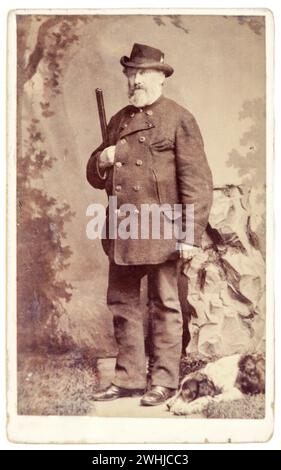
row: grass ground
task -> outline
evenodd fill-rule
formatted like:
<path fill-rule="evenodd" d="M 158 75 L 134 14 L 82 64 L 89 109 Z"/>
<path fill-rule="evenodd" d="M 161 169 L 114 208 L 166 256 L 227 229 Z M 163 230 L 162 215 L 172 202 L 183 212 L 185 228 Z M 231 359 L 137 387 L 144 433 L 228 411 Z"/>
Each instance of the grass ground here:
<path fill-rule="evenodd" d="M 89 355 L 80 352 L 57 355 L 28 353 L 30 354 L 21 354 L 18 362 L 18 414 L 31 415 L 87 415 L 92 407 L 91 399 L 93 392 L 97 387 L 98 382 L 97 377 L 96 359 Z"/>
<path fill-rule="evenodd" d="M 209 405 L 205 413 L 204 413 L 207 418 L 220 419 L 263 419 L 265 416 L 265 396 L 261 394 L 258 395 L 248 396 L 240 400 L 236 400 L 231 402 L 224 402 L 217 404 L 214 403 Z"/>
<path fill-rule="evenodd" d="M 92 397 L 93 393 L 99 386 L 99 372 L 97 368 L 97 361 L 91 351 L 79 351 L 60 355 L 50 354 L 39 354 L 31 353 L 19 355 L 18 366 L 18 414 L 25 415 L 95 415 L 95 409 Z M 230 403 L 210 404 L 205 414 L 206 418 L 229 419 L 260 419 L 264 417 L 264 395 L 248 396 L 241 400 L 237 400 Z M 181 377 L 204 366 L 206 361 L 201 358 L 189 357 L 181 359 Z M 131 414 L 134 416 L 134 409 Z"/>

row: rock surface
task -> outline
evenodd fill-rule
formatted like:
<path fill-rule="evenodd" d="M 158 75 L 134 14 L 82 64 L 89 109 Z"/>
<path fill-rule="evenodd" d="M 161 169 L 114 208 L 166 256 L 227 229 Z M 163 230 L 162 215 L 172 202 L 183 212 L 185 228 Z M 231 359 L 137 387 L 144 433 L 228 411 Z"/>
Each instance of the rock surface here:
<path fill-rule="evenodd" d="M 264 350 L 265 344 L 265 265 L 264 214 L 261 196 L 261 191 L 240 186 L 226 186 L 214 189 L 214 200 L 207 231 L 203 241 L 202 248 L 189 264 L 184 265 L 184 273 L 188 280 L 188 302 L 193 308 L 193 313 L 189 325 L 191 340 L 187 348 L 187 353 L 199 353 L 206 357 L 223 356 L 230 354 Z"/>
<path fill-rule="evenodd" d="M 207 231 L 200 250 L 190 263 L 185 265 L 180 281 L 181 301 L 185 321 L 189 317 L 189 325 L 184 321 L 186 343 L 189 338 L 187 327 L 191 338 L 186 351 L 208 358 L 249 351 L 263 351 L 265 344 L 265 214 L 263 195 L 263 188 L 248 188 L 240 186 L 226 186 L 214 189 L 214 200 Z M 78 348 L 90 348 L 97 357 L 115 356 L 117 350 L 113 330 L 112 317 L 106 304 L 106 294 L 107 280 L 105 275 L 99 276 L 97 272 L 92 280 L 76 282 L 71 301 L 66 306 L 67 314 L 61 318 L 59 328 L 69 334 Z M 142 304 L 146 311 L 146 285 L 142 282 Z"/>

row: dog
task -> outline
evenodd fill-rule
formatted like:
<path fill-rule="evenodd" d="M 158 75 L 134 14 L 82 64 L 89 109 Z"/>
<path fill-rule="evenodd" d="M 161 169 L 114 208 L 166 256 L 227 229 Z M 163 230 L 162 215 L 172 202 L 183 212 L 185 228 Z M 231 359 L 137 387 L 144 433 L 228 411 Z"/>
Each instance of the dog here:
<path fill-rule="evenodd" d="M 168 410 L 176 415 L 189 415 L 203 412 L 211 402 L 218 403 L 224 401 L 231 401 L 243 398 L 246 395 L 253 395 L 261 393 L 265 393 L 265 358 L 261 355 L 253 355 L 249 354 L 245 355 L 236 354 L 224 357 L 214 362 L 209 363 L 203 368 L 184 377 L 178 392 L 168 401 L 167 406 Z"/>

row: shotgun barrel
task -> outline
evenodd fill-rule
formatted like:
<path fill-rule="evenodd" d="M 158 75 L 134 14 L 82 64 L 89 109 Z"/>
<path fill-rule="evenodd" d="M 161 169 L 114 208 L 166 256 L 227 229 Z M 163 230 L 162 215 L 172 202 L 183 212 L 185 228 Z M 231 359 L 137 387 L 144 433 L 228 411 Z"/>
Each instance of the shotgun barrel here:
<path fill-rule="evenodd" d="M 108 135 L 106 117 L 104 103 L 103 97 L 103 93 L 102 89 L 98 88 L 95 90 L 96 94 L 96 95 L 98 110 L 100 122 L 102 136 L 103 142 L 106 146 L 108 143 Z"/>

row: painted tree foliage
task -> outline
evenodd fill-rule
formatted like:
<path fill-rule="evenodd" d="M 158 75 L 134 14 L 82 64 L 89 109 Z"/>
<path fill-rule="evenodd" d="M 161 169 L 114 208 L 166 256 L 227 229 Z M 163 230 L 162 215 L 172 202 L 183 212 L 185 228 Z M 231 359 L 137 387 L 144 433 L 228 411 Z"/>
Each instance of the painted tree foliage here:
<path fill-rule="evenodd" d="M 74 214 L 67 203 L 61 203 L 41 189 L 38 183 L 44 177 L 44 173 L 55 165 L 57 155 L 50 155 L 44 147 L 45 139 L 40 128 L 40 119 L 50 119 L 54 114 L 51 108 L 52 102 L 60 92 L 60 83 L 63 77 L 63 67 L 70 50 L 79 40 L 77 33 L 79 26 L 85 19 L 78 16 L 33 16 L 26 15 L 17 17 L 17 49 L 18 53 L 17 76 L 17 103 L 18 107 L 17 142 L 17 237 L 18 244 L 17 263 L 18 335 L 18 348 L 36 348 L 40 347 L 66 350 L 71 346 L 69 337 L 57 328 L 58 320 L 65 311 L 62 301 L 70 301 L 72 285 L 61 279 L 60 273 L 67 267 L 71 252 L 70 248 L 65 242 L 65 223 L 69 221 Z M 44 78 L 43 95 L 40 103 L 41 111 L 41 118 L 22 119 L 24 110 L 25 86 L 39 72 Z"/>
<path fill-rule="evenodd" d="M 254 17 L 256 16 L 231 16 L 223 15 L 222 18 L 228 20 L 234 21 L 238 21 L 241 26 L 246 25 L 257 35 L 261 36 L 264 32 L 265 28 L 265 22 L 263 16 Z M 184 33 L 189 34 L 191 29 L 184 24 L 188 22 L 188 15 L 157 15 L 152 18 L 158 26 L 165 26 L 170 23 L 174 26 L 182 30 Z"/>
<path fill-rule="evenodd" d="M 239 114 L 239 120 L 249 122 L 249 128 L 242 136 L 240 140 L 240 150 L 232 149 L 227 162 L 227 166 L 236 168 L 241 179 L 245 184 L 254 185 L 262 184 L 264 182 L 265 174 L 265 158 L 266 150 L 265 145 L 266 141 L 265 136 L 265 101 L 262 97 L 257 99 L 245 101 Z"/>

